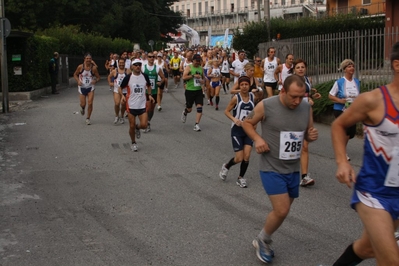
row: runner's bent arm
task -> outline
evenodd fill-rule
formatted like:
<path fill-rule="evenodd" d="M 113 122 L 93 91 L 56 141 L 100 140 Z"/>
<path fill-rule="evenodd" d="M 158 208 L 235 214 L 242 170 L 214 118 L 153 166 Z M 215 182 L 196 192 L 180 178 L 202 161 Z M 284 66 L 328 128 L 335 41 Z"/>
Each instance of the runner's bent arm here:
<path fill-rule="evenodd" d="M 251 138 L 255 143 L 255 147 L 258 154 L 259 154 L 270 151 L 269 147 L 265 140 L 258 134 L 255 128 L 258 123 L 263 120 L 264 120 L 264 103 L 260 101 L 259 105 L 258 103 L 249 115 L 248 115 L 242 123 L 242 126 L 244 130 L 250 139 Z"/>

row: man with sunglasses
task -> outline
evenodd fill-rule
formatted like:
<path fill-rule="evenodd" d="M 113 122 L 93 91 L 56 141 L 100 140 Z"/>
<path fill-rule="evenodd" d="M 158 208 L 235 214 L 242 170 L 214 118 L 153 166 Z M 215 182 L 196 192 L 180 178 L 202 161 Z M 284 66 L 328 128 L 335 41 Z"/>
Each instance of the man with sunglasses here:
<path fill-rule="evenodd" d="M 152 101 L 148 100 L 147 103 L 146 107 L 148 116 L 148 121 L 147 128 L 143 131 L 146 133 L 150 131 L 151 130 L 150 126 L 150 122 L 154 114 L 155 107 L 158 96 L 157 97 L 158 91 L 158 87 L 162 84 L 164 80 L 164 76 L 163 71 L 161 67 L 155 64 L 154 65 L 155 58 L 154 54 L 150 51 L 147 55 L 148 64 L 143 64 L 141 68 L 142 73 L 146 74 L 149 78 L 151 85 L 151 94 L 154 101 Z"/>
<path fill-rule="evenodd" d="M 126 110 L 128 111 L 129 129 L 129 133 L 132 143 L 131 147 L 132 151 L 137 152 L 138 150 L 138 146 L 136 142 L 136 137 L 138 140 L 141 136 L 140 129 L 147 129 L 148 117 L 146 110 L 146 105 L 147 99 L 152 102 L 156 102 L 151 94 L 151 83 L 149 77 L 145 74 L 141 72 L 142 62 L 140 59 L 134 59 L 131 66 L 132 73 L 126 76 L 123 80 L 119 88 L 119 93 L 122 98 L 122 102 L 126 102 Z M 127 92 L 126 96 L 123 95 L 122 91 L 125 87 Z M 136 124 L 136 117 L 140 118 L 139 119 L 139 124 Z"/>
<path fill-rule="evenodd" d="M 273 96 L 274 90 L 278 89 L 277 88 L 277 80 L 275 79 L 275 75 L 274 75 L 276 70 L 281 63 L 279 58 L 275 57 L 276 49 L 273 47 L 269 47 L 267 51 L 267 57 L 261 61 L 261 67 L 263 68 L 264 74 L 264 79 L 263 77 L 264 84 L 266 91 L 266 95 L 265 93 L 264 97 L 269 97 Z"/>

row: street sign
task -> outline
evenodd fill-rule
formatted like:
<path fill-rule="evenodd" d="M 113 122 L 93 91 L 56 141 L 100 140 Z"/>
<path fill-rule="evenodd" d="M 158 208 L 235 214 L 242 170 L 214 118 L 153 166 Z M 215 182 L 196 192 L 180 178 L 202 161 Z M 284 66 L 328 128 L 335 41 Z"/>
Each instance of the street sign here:
<path fill-rule="evenodd" d="M 4 35 L 2 36 L 8 37 L 10 34 L 11 30 L 11 26 L 10 21 L 6 18 L 1 18 L 1 24 L 2 26 L 0 28 L 0 33 Z M 4 24 L 4 28 L 3 26 Z"/>
<path fill-rule="evenodd" d="M 151 47 L 152 52 L 153 50 L 154 41 L 153 40 L 149 40 L 148 43 Z"/>

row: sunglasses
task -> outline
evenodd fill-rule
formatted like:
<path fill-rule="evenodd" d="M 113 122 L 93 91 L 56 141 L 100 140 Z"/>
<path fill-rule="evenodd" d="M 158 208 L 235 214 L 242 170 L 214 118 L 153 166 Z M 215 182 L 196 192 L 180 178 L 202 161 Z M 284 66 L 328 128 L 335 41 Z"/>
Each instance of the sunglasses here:
<path fill-rule="evenodd" d="M 149 58 L 154 58 L 154 56 L 146 56 Z"/>
<path fill-rule="evenodd" d="M 133 64 L 133 66 L 141 66 L 143 64 L 139 63 L 141 64 L 135 63 L 137 64 Z"/>
<path fill-rule="evenodd" d="M 261 60 L 255 60 L 255 62 L 261 62 Z"/>

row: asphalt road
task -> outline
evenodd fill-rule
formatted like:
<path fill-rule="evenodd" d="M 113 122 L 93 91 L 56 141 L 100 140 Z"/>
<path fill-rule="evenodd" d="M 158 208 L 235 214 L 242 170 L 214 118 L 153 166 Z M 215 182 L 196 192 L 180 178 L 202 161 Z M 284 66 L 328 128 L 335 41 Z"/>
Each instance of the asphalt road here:
<path fill-rule="evenodd" d="M 183 88 L 171 89 L 164 95 L 163 110 L 155 113 L 152 123 L 152 131 L 138 139 L 139 152 L 131 152 L 127 124 L 114 126 L 113 101 L 112 95 L 103 79 L 95 90 L 94 109 L 90 126 L 85 125 L 85 118 L 78 114 L 79 108 L 77 88 L 73 86 L 56 94 L 22 105 L 12 113 L 0 115 L 0 265 L 119 265 L 263 265 L 256 257 L 251 242 L 261 229 L 271 206 L 260 182 L 258 171 L 258 155 L 253 152 L 246 176 L 249 188 L 243 189 L 234 184 L 240 168 L 237 164 L 230 171 L 227 179 L 224 183 L 218 175 L 222 164 L 234 156 L 230 136 L 230 122 L 223 113 L 230 96 L 222 94 L 219 112 L 205 105 L 200 133 L 193 131 L 194 114 L 189 114 L 185 125 L 180 120 L 184 102 Z M 317 181 L 314 187 L 300 189 L 300 197 L 294 203 L 288 218 L 282 226 L 273 236 L 275 255 L 273 265 L 331 265 L 341 253 L 361 232 L 361 221 L 349 205 L 351 190 L 336 181 L 334 160 L 330 137 L 330 126 L 316 123 L 320 136 L 317 142 L 310 144 L 310 174 Z M 362 139 L 354 139 L 349 142 L 348 150 L 357 171 L 361 162 Z M 371 260 L 361 265 L 374 265 L 375 261 Z"/>

